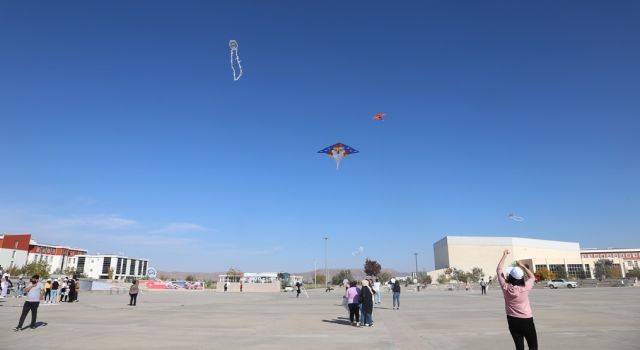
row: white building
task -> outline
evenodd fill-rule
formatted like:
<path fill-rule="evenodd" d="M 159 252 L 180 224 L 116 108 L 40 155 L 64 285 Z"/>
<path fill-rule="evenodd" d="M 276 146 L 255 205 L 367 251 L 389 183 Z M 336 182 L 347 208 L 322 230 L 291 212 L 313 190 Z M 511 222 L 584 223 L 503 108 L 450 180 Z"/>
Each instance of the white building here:
<path fill-rule="evenodd" d="M 622 277 L 626 277 L 627 272 L 636 268 L 640 268 L 640 249 L 631 249 L 610 248 L 606 249 L 585 249 L 581 250 L 582 261 L 590 266 L 591 271 L 595 271 L 595 262 L 601 259 L 607 259 L 613 261 L 614 268 L 619 268 Z M 592 276 L 597 278 L 601 276 Z"/>
<path fill-rule="evenodd" d="M 112 280 L 125 280 L 140 279 L 145 277 L 147 273 L 148 263 L 148 259 L 141 259 L 109 254 L 104 254 L 90 255 L 86 254 L 77 256 L 74 266 L 78 274 L 83 273 L 89 278 L 96 279 L 109 279 L 110 274 Z"/>
<path fill-rule="evenodd" d="M 31 238 L 31 234 L 5 234 L 0 236 L 0 265 L 6 268 L 14 266 L 21 267 L 26 264 L 38 261 L 45 261 L 49 266 L 49 273 L 63 273 L 66 268 L 75 263 L 77 254 L 87 254 L 86 250 L 78 248 L 73 248 L 66 246 L 39 243 Z"/>
<path fill-rule="evenodd" d="M 583 273 L 590 278 L 593 266 L 588 263 L 583 262 L 579 243 L 512 237 L 495 237 L 447 236 L 434 243 L 434 249 L 435 271 L 429 272 L 434 282 L 440 274 L 444 274 L 449 269 L 454 268 L 470 272 L 475 267 L 482 268 L 486 278 L 494 278 L 497 265 L 505 249 L 509 249 L 511 253 L 508 258 L 507 264 L 517 260 L 523 260 L 534 272 L 543 267 L 554 273 L 564 267 L 569 277 L 578 277 Z"/>

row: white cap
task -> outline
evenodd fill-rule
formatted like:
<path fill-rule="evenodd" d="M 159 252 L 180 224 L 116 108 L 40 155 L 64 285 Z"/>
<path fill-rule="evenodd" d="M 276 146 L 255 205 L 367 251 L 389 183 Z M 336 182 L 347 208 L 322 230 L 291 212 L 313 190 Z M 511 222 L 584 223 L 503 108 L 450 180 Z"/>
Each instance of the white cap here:
<path fill-rule="evenodd" d="M 515 279 L 519 279 L 518 280 L 523 278 L 524 274 L 523 270 L 519 267 L 513 267 L 509 273 L 509 275 Z"/>
<path fill-rule="evenodd" d="M 395 283 L 396 279 L 395 281 L 395 278 L 393 278 L 389 281 L 391 281 L 391 283 Z"/>

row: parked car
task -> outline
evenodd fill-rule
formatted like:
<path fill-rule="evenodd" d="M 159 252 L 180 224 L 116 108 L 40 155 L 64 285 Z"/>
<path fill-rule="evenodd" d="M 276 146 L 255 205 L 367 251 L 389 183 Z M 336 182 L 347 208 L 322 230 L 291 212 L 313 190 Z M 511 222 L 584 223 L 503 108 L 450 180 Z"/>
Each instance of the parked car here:
<path fill-rule="evenodd" d="M 560 287 L 572 288 L 576 288 L 577 286 L 577 282 L 569 281 L 562 279 L 555 279 L 548 282 L 547 286 L 552 289 L 556 289 Z"/>

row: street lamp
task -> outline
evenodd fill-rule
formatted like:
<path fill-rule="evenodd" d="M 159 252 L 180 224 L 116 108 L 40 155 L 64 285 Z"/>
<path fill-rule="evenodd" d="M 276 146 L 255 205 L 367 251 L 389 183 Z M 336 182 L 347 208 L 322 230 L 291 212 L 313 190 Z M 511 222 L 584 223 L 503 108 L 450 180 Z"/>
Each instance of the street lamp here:
<path fill-rule="evenodd" d="M 416 279 L 418 276 L 418 262 L 417 258 L 418 254 L 417 252 L 414 253 L 415 257 L 415 263 Z"/>
<path fill-rule="evenodd" d="M 328 277 L 327 258 L 327 242 L 329 238 L 330 237 L 326 236 L 323 238 L 325 242 L 325 286 L 327 292 L 328 290 Z"/>

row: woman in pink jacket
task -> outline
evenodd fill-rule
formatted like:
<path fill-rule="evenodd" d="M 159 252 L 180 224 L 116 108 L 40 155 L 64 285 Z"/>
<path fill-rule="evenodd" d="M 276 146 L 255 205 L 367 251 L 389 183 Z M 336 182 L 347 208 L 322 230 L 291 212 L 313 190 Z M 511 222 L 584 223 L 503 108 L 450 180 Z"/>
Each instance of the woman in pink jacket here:
<path fill-rule="evenodd" d="M 528 296 L 530 291 L 533 287 L 535 278 L 533 273 L 524 265 L 518 260 L 517 267 L 513 267 L 509 273 L 507 279 L 503 274 L 503 265 L 510 250 L 505 250 L 501 259 L 497 267 L 497 276 L 503 293 L 509 329 L 515 344 L 517 350 L 524 350 L 524 340 L 525 338 L 530 350 L 538 350 L 537 336 Z M 528 278 L 525 282 L 524 275 L 525 271 Z"/>
<path fill-rule="evenodd" d="M 354 281 L 350 282 L 350 287 L 346 290 L 345 297 L 347 300 L 347 304 L 349 308 L 350 316 L 350 323 L 354 326 L 360 327 L 359 312 L 359 300 L 360 290 L 357 286 L 357 283 Z"/>

